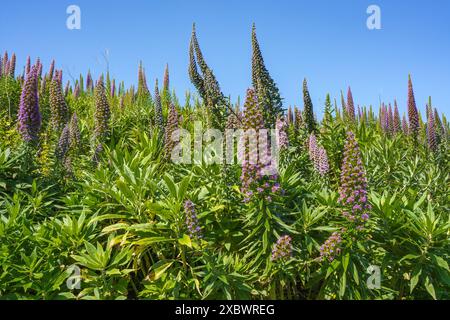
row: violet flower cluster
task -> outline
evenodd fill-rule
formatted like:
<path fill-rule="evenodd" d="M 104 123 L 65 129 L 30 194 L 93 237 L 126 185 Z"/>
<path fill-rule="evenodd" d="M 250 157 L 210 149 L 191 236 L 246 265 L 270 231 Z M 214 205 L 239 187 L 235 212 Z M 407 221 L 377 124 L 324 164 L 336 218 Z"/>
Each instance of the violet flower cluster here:
<path fill-rule="evenodd" d="M 288 258 L 292 256 L 292 238 L 287 235 L 283 235 L 285 236 L 281 236 L 273 246 L 271 257 L 271 260 L 274 261 L 280 260 Z"/>
<path fill-rule="evenodd" d="M 437 150 L 437 144 L 436 129 L 433 109 L 427 105 L 427 125 L 426 129 L 428 145 L 429 149 L 434 152 Z"/>
<path fill-rule="evenodd" d="M 286 122 L 284 117 L 283 116 L 281 117 L 277 117 L 276 124 L 277 134 L 277 138 L 278 150 L 282 150 L 288 148 L 289 144 L 287 132 L 287 128 L 288 126 Z"/>
<path fill-rule="evenodd" d="M 394 134 L 399 134 L 402 130 L 402 126 L 399 112 L 397 104 L 397 101 L 394 101 L 394 116 L 393 120 Z"/>
<path fill-rule="evenodd" d="M 344 208 L 343 214 L 349 221 L 354 222 L 360 227 L 369 219 L 369 214 L 371 207 L 368 202 L 367 191 L 367 182 L 365 173 L 358 144 L 353 133 L 348 131 L 345 146 L 343 163 L 342 165 L 339 192 L 339 202 Z"/>
<path fill-rule="evenodd" d="M 22 90 L 20 101 L 18 116 L 18 129 L 24 141 L 29 142 L 37 141 L 41 125 L 41 114 L 39 109 L 38 86 L 37 66 L 33 66 L 28 74 Z"/>
<path fill-rule="evenodd" d="M 70 145 L 70 129 L 68 124 L 66 124 L 63 129 L 58 142 L 55 152 L 58 159 L 59 160 L 63 162 L 65 159 L 68 153 Z"/>
<path fill-rule="evenodd" d="M 155 95 L 154 99 L 155 117 L 155 122 L 159 129 L 161 134 L 165 133 L 164 132 L 164 124 L 162 110 L 161 98 L 160 96 L 158 84 L 158 79 L 156 79 L 155 84 L 155 91 L 154 95 Z"/>
<path fill-rule="evenodd" d="M 349 87 L 348 89 L 347 98 L 346 113 L 350 121 L 353 122 L 355 121 L 355 110 L 353 98 L 351 88 Z"/>
<path fill-rule="evenodd" d="M 65 124 L 67 123 L 69 111 L 62 91 L 62 84 L 59 77 L 60 73 L 56 72 L 54 77 L 50 84 L 50 99 L 51 121 L 52 125 L 55 130 L 58 131 L 64 128 Z"/>
<path fill-rule="evenodd" d="M 92 77 L 90 71 L 88 71 L 88 73 L 86 77 L 86 91 L 93 91 L 94 87 L 94 85 Z"/>
<path fill-rule="evenodd" d="M 174 148 L 177 142 L 175 141 L 173 136 L 175 132 L 179 129 L 179 115 L 176 109 L 174 104 L 172 103 L 170 107 L 169 112 L 168 118 L 164 132 L 165 134 L 165 146 L 164 144 L 165 151 L 165 155 L 166 159 L 169 159 Z"/>
<path fill-rule="evenodd" d="M 308 141 L 308 150 L 310 159 L 313 164 L 315 170 L 323 177 L 329 172 L 329 165 L 328 158 L 326 150 L 323 146 L 318 145 L 317 140 L 313 132 L 311 133 Z"/>
<path fill-rule="evenodd" d="M 336 231 L 321 245 L 320 250 L 320 255 L 319 259 L 323 261 L 327 259 L 328 261 L 332 262 L 335 258 L 335 257 L 341 253 L 342 233 L 337 231 Z"/>
<path fill-rule="evenodd" d="M 409 134 L 411 134 L 413 138 L 413 139 L 417 140 L 419 129 L 419 120 L 418 111 L 416 105 L 413 88 L 411 77 L 409 75 L 408 84 L 408 106 L 409 128 Z"/>
<path fill-rule="evenodd" d="M 201 232 L 201 228 L 199 224 L 198 218 L 196 212 L 194 203 L 190 200 L 186 200 L 184 203 L 184 210 L 186 218 L 185 221 L 186 225 L 190 238 L 195 239 L 200 239 L 203 237 Z"/>
<path fill-rule="evenodd" d="M 101 76 L 96 85 L 95 90 L 95 103 L 96 107 L 94 115 L 95 125 L 95 133 L 96 137 L 101 139 L 109 135 L 109 122 L 111 114 L 110 109 L 106 95 L 105 88 L 103 80 L 103 76 Z"/>
<path fill-rule="evenodd" d="M 282 192 L 280 185 L 277 181 L 278 175 L 272 172 L 272 161 L 268 146 L 264 139 L 260 139 L 260 130 L 264 129 L 263 113 L 258 102 L 258 97 L 253 89 L 248 89 L 242 123 L 245 134 L 241 138 L 243 141 L 243 148 L 239 148 L 239 156 L 242 160 L 241 186 L 241 190 L 244 195 L 244 202 L 250 202 L 254 197 L 265 198 L 268 202 L 272 201 L 271 193 L 275 193 Z M 256 135 L 256 139 L 252 138 L 249 133 L 253 131 Z M 269 172 L 274 174 L 268 175 Z"/>

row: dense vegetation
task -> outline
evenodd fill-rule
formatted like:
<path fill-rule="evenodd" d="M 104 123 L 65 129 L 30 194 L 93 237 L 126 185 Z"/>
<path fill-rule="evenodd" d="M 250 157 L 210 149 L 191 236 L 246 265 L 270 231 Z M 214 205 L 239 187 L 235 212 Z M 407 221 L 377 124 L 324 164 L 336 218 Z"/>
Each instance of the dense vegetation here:
<path fill-rule="evenodd" d="M 189 75 L 199 95 L 186 94 L 186 103 L 182 106 L 170 87 L 167 67 L 161 92 L 157 80 L 154 91 L 149 90 L 143 65 L 139 66 L 138 87 L 126 88 L 106 73 L 95 82 L 90 74 L 64 86 L 62 73 L 53 62 L 46 72 L 38 59 L 32 66 L 29 57 L 22 75 L 16 75 L 16 58 L 5 53 L 0 64 L 0 299 L 410 299 L 450 299 L 449 240 L 450 232 L 449 123 L 434 107 L 429 99 L 424 120 L 416 105 L 412 83 L 409 78 L 407 115 L 401 119 L 396 102 L 380 105 L 376 114 L 371 107 L 355 106 L 350 88 L 339 104 L 328 95 L 321 120 L 315 116 L 306 78 L 303 83 L 304 108 L 283 108 L 279 92 L 265 65 L 253 27 L 252 88 L 247 91 L 244 107 L 230 101 L 221 91 L 217 80 L 203 57 L 194 29 L 189 50 Z M 262 177 L 257 168 L 248 164 L 208 164 L 206 160 L 191 164 L 174 163 L 169 156 L 176 146 L 170 136 L 179 127 L 194 133 L 194 121 L 200 121 L 206 127 L 256 129 L 277 127 L 280 158 L 278 174 Z M 381 286 L 369 287 L 367 281 L 378 267 L 381 275 Z M 66 281 L 76 284 L 76 265 L 81 271 L 81 287 L 68 288 Z"/>

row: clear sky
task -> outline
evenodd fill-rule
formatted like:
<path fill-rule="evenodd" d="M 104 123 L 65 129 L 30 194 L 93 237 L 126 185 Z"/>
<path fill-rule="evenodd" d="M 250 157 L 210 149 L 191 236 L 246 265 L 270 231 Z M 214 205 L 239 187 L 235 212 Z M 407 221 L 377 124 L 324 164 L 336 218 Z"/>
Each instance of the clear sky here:
<path fill-rule="evenodd" d="M 165 64 L 169 63 L 172 88 L 176 89 L 179 98 L 183 101 L 185 89 L 194 90 L 187 73 L 189 41 L 192 23 L 196 22 L 199 42 L 207 62 L 213 70 L 225 95 L 231 95 L 233 100 L 242 95 L 251 84 L 251 24 L 256 23 L 258 37 L 267 68 L 278 85 L 285 105 L 302 105 L 301 85 L 303 77 L 307 77 L 316 112 L 321 113 L 326 92 L 339 100 L 340 90 L 346 91 L 351 86 L 356 104 L 378 106 L 380 99 L 388 103 L 397 98 L 401 112 L 406 110 L 408 72 L 412 74 L 417 103 L 423 114 L 428 95 L 432 96 L 434 105 L 448 116 L 450 112 L 450 1 L 446 0 L 327 0 L 273 0 L 143 0 L 111 1 L 64 0 L 18 1 L 2 1 L 0 12 L 0 51 L 16 52 L 21 70 L 28 54 L 34 59 L 39 56 L 47 68 L 52 58 L 56 59 L 57 67 L 63 69 L 65 80 L 91 69 L 95 77 L 107 69 L 102 54 L 108 49 L 110 70 L 113 76 L 129 85 L 137 82 L 138 61 L 143 60 L 151 89 L 156 76 L 162 80 Z M 376 3 L 381 9 L 381 30 L 370 30 L 366 27 L 367 7 Z M 72 3 L 81 8 L 81 30 L 70 30 L 66 28 L 67 8 Z"/>

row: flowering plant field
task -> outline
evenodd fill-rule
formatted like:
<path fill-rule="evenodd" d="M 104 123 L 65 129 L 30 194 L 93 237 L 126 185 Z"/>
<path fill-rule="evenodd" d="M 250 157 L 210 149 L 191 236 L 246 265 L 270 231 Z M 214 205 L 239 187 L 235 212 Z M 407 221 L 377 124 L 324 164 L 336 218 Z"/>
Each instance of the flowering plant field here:
<path fill-rule="evenodd" d="M 93 78 L 90 72 L 69 83 L 55 62 L 46 67 L 38 60 L 27 59 L 23 72 L 16 72 L 16 55 L 3 54 L 0 67 L 0 299 L 450 299 L 450 204 L 449 123 L 429 99 L 425 114 L 421 115 L 415 100 L 412 78 L 405 79 L 405 92 L 408 96 L 407 114 L 401 116 L 396 101 L 375 107 L 356 105 L 350 87 L 346 95 L 333 99 L 328 95 L 324 106 L 313 106 L 305 78 L 302 108 L 283 106 L 279 91 L 265 66 L 254 27 L 252 33 L 252 81 L 242 105 L 227 98 L 202 53 L 194 27 L 189 49 L 189 76 L 198 92 L 187 95 L 183 106 L 170 86 L 168 66 L 162 82 L 149 88 L 143 63 L 138 68 L 138 87 L 127 87 L 106 73 Z M 244 141 L 241 148 L 231 147 L 231 159 L 244 155 L 242 162 L 211 161 L 223 147 L 207 152 L 215 140 L 204 128 L 215 128 L 218 133 L 240 129 L 260 133 L 274 128 L 275 140 Z M 174 161 L 179 151 L 188 152 L 187 161 Z M 276 150 L 261 155 L 260 149 L 273 146 Z M 266 165 L 277 156 L 276 171 Z M 200 135 L 200 141 L 186 139 Z"/>

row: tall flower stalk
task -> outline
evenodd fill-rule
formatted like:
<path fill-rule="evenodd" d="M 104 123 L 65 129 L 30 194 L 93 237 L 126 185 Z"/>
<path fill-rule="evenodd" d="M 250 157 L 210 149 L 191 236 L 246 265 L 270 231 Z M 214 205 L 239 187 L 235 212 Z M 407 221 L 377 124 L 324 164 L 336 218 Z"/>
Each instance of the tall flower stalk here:
<path fill-rule="evenodd" d="M 433 152 L 436 152 L 437 148 L 436 130 L 434 118 L 434 113 L 432 108 L 428 105 L 427 106 L 427 133 L 427 137 L 428 145 L 429 149 Z"/>
<path fill-rule="evenodd" d="M 165 158 L 170 160 L 171 154 L 177 142 L 175 141 L 176 135 L 175 136 L 176 131 L 179 127 L 179 116 L 174 104 L 172 103 L 170 107 L 169 112 L 168 118 L 165 130 Z"/>
<path fill-rule="evenodd" d="M 353 132 L 347 132 L 347 138 L 345 144 L 343 164 L 342 165 L 339 192 L 339 203 L 344 207 L 343 215 L 349 220 L 356 223 L 360 228 L 369 218 L 369 213 L 372 207 L 368 204 L 367 191 L 367 181 L 359 147 Z"/>
<path fill-rule="evenodd" d="M 420 129 L 419 124 L 419 118 L 418 111 L 416 105 L 413 88 L 411 77 L 409 74 L 408 83 L 408 111 L 409 125 L 409 129 L 408 131 L 411 136 L 413 139 L 414 143 L 417 143 L 419 130 Z"/>
<path fill-rule="evenodd" d="M 57 72 L 51 82 L 50 87 L 50 99 L 51 121 L 52 125 L 54 129 L 58 132 L 63 129 L 68 119 L 68 109 L 62 90 L 62 83 L 60 82 L 59 73 Z"/>
<path fill-rule="evenodd" d="M 18 129 L 22 137 L 25 142 L 36 142 L 38 139 L 41 126 L 41 114 L 39 108 L 38 86 L 37 67 L 33 66 L 27 76 L 22 91 L 19 108 L 18 119 Z"/>
<path fill-rule="evenodd" d="M 320 146 L 317 142 L 316 136 L 312 132 L 309 137 L 308 144 L 308 150 L 310 159 L 313 164 L 315 170 L 323 177 L 329 172 L 329 167 L 328 156 L 326 151 L 324 147 Z"/>
<path fill-rule="evenodd" d="M 351 89 L 350 87 L 348 88 L 347 99 L 346 114 L 350 122 L 355 122 L 355 110 L 353 98 Z"/>
<path fill-rule="evenodd" d="M 101 140 L 105 138 L 109 135 L 109 123 L 111 114 L 110 109 L 106 95 L 104 83 L 103 76 L 101 76 L 97 82 L 95 89 L 95 105 L 96 107 L 94 115 L 95 125 L 95 137 Z"/>
<path fill-rule="evenodd" d="M 394 104 L 394 115 L 393 122 L 394 132 L 395 134 L 399 134 L 402 130 L 401 121 L 399 112 L 397 104 L 397 102 L 395 99 Z"/>
<path fill-rule="evenodd" d="M 162 109 L 161 98 L 159 92 L 158 83 L 158 79 L 156 79 L 155 84 L 155 91 L 154 96 L 155 94 L 154 101 L 155 123 L 158 127 L 162 135 L 164 132 L 163 118 Z"/>
<path fill-rule="evenodd" d="M 243 150 L 240 150 L 242 162 L 241 189 L 245 197 L 243 202 L 247 202 L 256 197 L 264 197 L 269 203 L 272 199 L 270 193 L 275 193 L 280 191 L 280 186 L 277 182 L 278 178 L 276 174 L 268 176 L 264 173 L 271 164 L 270 154 L 268 154 L 267 145 L 261 140 L 264 140 L 263 134 L 264 124 L 263 112 L 262 111 L 256 93 L 253 89 L 248 89 L 246 99 L 244 113 L 242 122 L 243 128 L 245 132 L 243 137 L 240 138 L 244 140 Z"/>
<path fill-rule="evenodd" d="M 289 144 L 287 132 L 287 124 L 283 116 L 277 118 L 276 124 L 277 134 L 277 140 L 278 148 L 280 151 L 285 149 L 288 148 Z"/>

